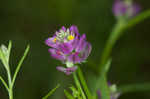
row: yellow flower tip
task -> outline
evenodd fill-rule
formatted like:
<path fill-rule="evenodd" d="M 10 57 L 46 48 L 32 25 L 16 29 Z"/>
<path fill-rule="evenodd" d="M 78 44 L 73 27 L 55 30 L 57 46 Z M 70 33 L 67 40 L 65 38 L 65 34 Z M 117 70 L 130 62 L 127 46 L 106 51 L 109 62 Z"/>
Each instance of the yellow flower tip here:
<path fill-rule="evenodd" d="M 55 43 L 57 39 L 55 37 L 53 40 L 54 44 Z"/>
<path fill-rule="evenodd" d="M 68 36 L 68 40 L 73 40 L 74 38 L 74 36 L 70 35 Z"/>

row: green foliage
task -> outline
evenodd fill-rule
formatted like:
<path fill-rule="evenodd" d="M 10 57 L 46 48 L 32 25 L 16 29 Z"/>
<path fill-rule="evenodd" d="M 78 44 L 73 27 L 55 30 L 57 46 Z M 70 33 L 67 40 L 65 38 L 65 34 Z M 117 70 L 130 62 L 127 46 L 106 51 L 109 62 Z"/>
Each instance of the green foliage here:
<path fill-rule="evenodd" d="M 23 62 L 29 51 L 29 47 L 30 49 L 29 44 L 27 47 L 22 58 L 21 59 L 21 60 L 18 65 L 16 69 L 12 80 L 10 69 L 9 62 L 10 52 L 11 54 L 12 43 L 13 42 L 9 41 L 8 49 L 5 45 L 1 45 L 0 50 L 0 58 L 6 70 L 8 78 L 8 86 L 4 79 L 0 76 L 0 79 L 7 90 L 9 95 L 9 99 L 13 99 L 13 88 L 15 81 L 15 80 L 20 69 Z"/>
<path fill-rule="evenodd" d="M 57 89 L 61 86 L 60 85 L 59 83 L 55 88 L 48 92 L 48 94 L 41 99 L 48 99 L 48 97 L 50 97 L 56 90 Z"/>

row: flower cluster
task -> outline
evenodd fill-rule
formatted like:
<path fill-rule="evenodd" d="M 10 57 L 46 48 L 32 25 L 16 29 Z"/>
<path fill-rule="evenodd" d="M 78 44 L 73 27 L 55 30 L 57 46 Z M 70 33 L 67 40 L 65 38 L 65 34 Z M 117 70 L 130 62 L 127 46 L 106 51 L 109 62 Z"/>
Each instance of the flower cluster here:
<path fill-rule="evenodd" d="M 116 17 L 125 16 L 128 18 L 130 18 L 136 15 L 140 10 L 140 6 L 138 4 L 134 3 L 133 4 L 131 0 L 115 0 L 113 7 L 113 12 Z"/>
<path fill-rule="evenodd" d="M 66 64 L 67 68 L 59 66 L 58 68 L 57 66 L 57 70 L 61 71 L 67 74 L 68 75 L 75 71 L 77 68 L 78 67 L 74 65 L 78 63 L 84 62 L 89 55 L 91 51 L 91 45 L 90 43 L 86 41 L 86 34 L 80 35 L 76 26 L 73 25 L 69 28 L 68 29 L 63 26 L 59 31 L 56 31 L 56 32 L 53 36 L 48 38 L 45 42 L 50 47 L 49 52 L 50 52 L 52 57 L 58 60 L 62 61 L 62 63 Z"/>

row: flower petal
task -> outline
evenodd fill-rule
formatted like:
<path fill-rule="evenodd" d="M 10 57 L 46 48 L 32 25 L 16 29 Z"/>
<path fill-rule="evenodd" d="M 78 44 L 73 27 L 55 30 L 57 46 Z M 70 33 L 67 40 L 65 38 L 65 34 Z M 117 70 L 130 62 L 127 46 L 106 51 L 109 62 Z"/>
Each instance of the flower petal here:
<path fill-rule="evenodd" d="M 65 26 L 62 26 L 61 29 L 62 30 L 65 32 L 67 30 Z"/>
<path fill-rule="evenodd" d="M 54 37 L 49 38 L 45 40 L 45 44 L 51 47 L 57 48 L 57 43 L 55 35 Z"/>
<path fill-rule="evenodd" d="M 79 57 L 79 53 L 78 52 L 74 52 L 76 53 L 72 53 L 69 57 L 68 55 L 68 61 L 75 63 L 80 63 L 81 62 L 81 58 Z"/>
<path fill-rule="evenodd" d="M 75 50 L 78 52 L 82 51 L 85 47 L 86 45 L 86 36 L 87 35 L 83 34 L 78 41 L 78 47 L 77 45 Z"/>
<path fill-rule="evenodd" d="M 78 66 L 76 66 L 65 68 L 61 66 L 57 66 L 56 69 L 59 71 L 63 72 L 67 75 L 69 75 L 76 71 L 77 67 Z"/>
<path fill-rule="evenodd" d="M 66 72 L 66 68 L 65 68 L 61 66 L 57 66 L 56 68 L 57 70 L 65 73 Z"/>
<path fill-rule="evenodd" d="M 77 70 L 77 66 L 72 66 L 74 67 L 70 67 L 66 68 L 66 73 L 64 74 L 69 75 L 71 74 Z"/>
<path fill-rule="evenodd" d="M 72 52 L 73 48 L 72 44 L 69 42 L 65 43 L 59 45 L 59 49 L 65 54 L 70 54 L 68 53 Z"/>
<path fill-rule="evenodd" d="M 52 48 L 50 48 L 49 51 L 50 52 L 52 57 L 56 59 L 64 61 L 65 59 L 65 55 L 59 50 Z"/>
<path fill-rule="evenodd" d="M 80 58 L 81 56 L 82 60 L 83 61 L 88 57 L 91 52 L 92 48 L 90 43 L 86 43 L 86 45 L 82 51 L 81 54 Z"/>
<path fill-rule="evenodd" d="M 79 32 L 77 27 L 78 26 L 72 25 L 69 30 L 73 33 L 76 33 L 74 34 L 79 35 Z"/>

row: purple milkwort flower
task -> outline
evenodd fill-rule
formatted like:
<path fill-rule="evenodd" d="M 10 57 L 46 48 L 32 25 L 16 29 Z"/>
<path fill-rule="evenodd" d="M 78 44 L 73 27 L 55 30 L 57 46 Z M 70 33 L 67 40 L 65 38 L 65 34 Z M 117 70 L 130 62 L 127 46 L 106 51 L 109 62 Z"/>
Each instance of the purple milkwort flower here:
<path fill-rule="evenodd" d="M 140 12 L 140 6 L 138 4 L 134 3 L 131 2 L 133 1 L 127 0 L 115 0 L 115 1 L 113 5 L 113 9 L 112 7 L 113 12 L 116 17 L 125 16 L 128 18 L 130 18 L 134 16 Z"/>
<path fill-rule="evenodd" d="M 50 48 L 49 51 L 50 52 L 52 57 L 58 60 L 62 61 L 62 63 L 66 64 L 67 68 L 61 67 L 61 68 L 59 67 L 61 66 L 57 67 L 57 70 L 61 71 L 67 74 L 71 74 L 73 72 L 77 69 L 74 64 L 81 63 L 85 61 L 89 55 L 90 53 L 92 48 L 90 43 L 86 41 L 86 34 L 80 35 L 76 26 L 73 25 L 69 28 L 68 29 L 63 26 L 59 31 L 56 31 L 56 32 L 53 36 L 48 38 L 45 42 Z"/>
<path fill-rule="evenodd" d="M 113 85 L 110 83 L 108 83 L 108 84 L 110 91 L 110 98 L 113 99 L 118 99 L 121 94 L 122 93 L 117 92 L 117 88 L 116 85 L 113 84 Z M 101 99 L 101 91 L 99 90 L 97 90 L 97 93 L 98 99 Z"/>

